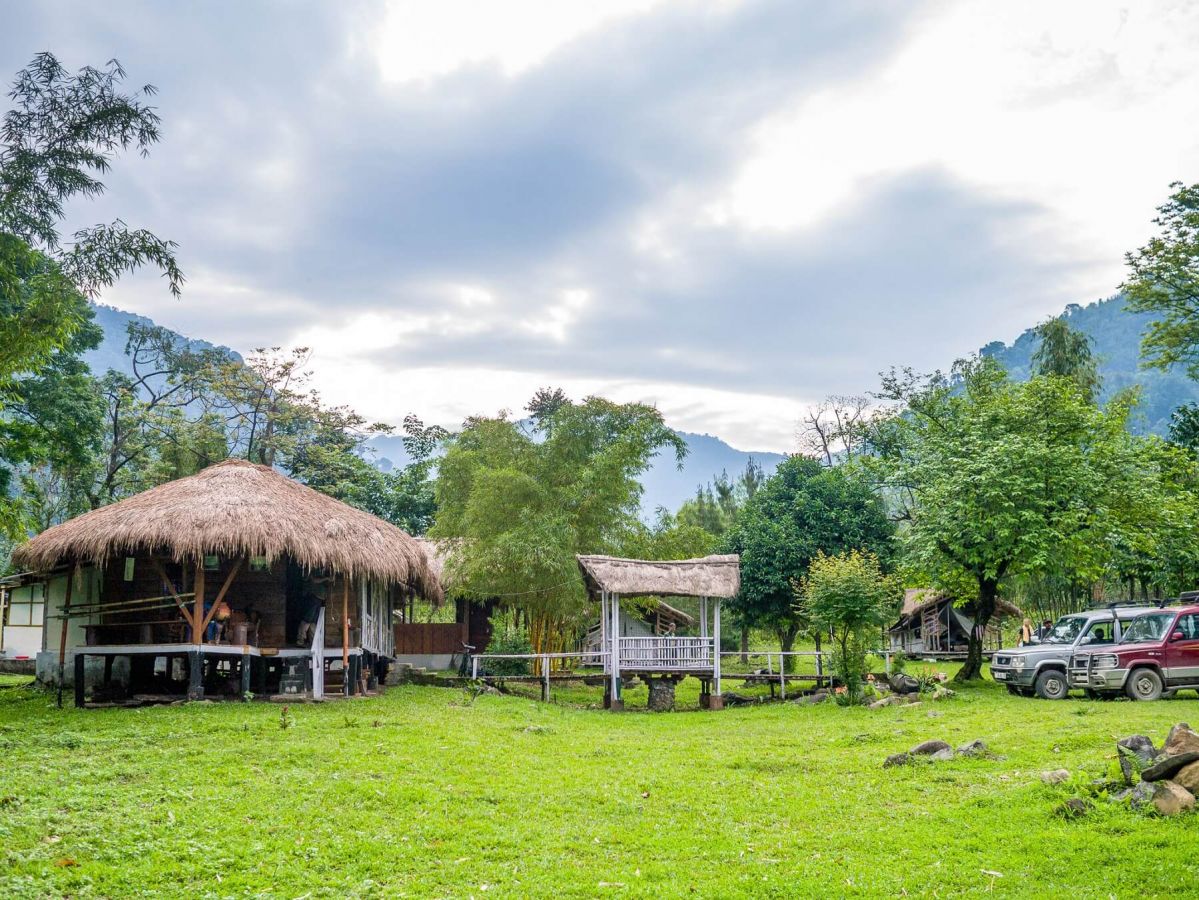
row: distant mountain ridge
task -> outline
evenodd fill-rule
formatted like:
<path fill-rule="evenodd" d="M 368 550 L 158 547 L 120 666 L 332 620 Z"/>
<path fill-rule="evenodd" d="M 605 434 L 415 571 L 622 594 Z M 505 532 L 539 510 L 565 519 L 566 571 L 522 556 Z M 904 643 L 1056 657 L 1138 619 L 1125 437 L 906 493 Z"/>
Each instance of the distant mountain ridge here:
<path fill-rule="evenodd" d="M 1199 402 L 1199 385 L 1178 371 L 1163 372 L 1139 368 L 1140 337 L 1152 316 L 1127 312 L 1123 298 L 1118 296 L 1084 306 L 1072 304 L 1062 313 L 1069 323 L 1092 338 L 1102 380 L 1101 400 L 1109 398 L 1116 392 L 1134 384 L 1141 387 L 1141 403 L 1134 415 L 1133 429 L 1139 433 L 1166 434 L 1172 411 L 1183 403 Z M 642 504 L 644 518 L 651 519 L 660 507 L 673 511 L 723 471 L 733 476 L 743 471 L 752 457 L 769 476 L 786 455 L 777 453 L 738 450 L 714 435 L 680 432 L 689 450 L 680 470 L 672 456 L 660 455 L 642 478 L 644 489 Z M 96 375 L 111 369 L 129 372 L 129 361 L 124 352 L 129 322 L 154 324 L 150 319 L 97 303 L 94 307 L 96 320 L 105 333 L 101 345 L 84 357 Z M 979 354 L 996 358 L 1016 379 L 1027 379 L 1037 341 L 1031 327 L 1009 345 L 997 340 L 981 348 Z M 407 461 L 400 438 L 393 435 L 370 440 L 382 469 Z M 187 338 L 196 347 L 213 347 L 209 342 Z M 395 410 L 397 422 L 407 410 Z M 235 351 L 227 350 L 234 358 L 241 358 Z"/>
<path fill-rule="evenodd" d="M 731 476 L 742 472 L 751 456 L 769 475 L 785 456 L 776 453 L 740 451 L 711 435 L 679 432 L 687 442 L 689 451 L 681 470 L 676 467 L 673 457 L 659 457 L 641 480 L 645 489 L 642 506 L 646 519 L 652 518 L 659 506 L 674 511 L 701 487 L 725 470 Z M 99 347 L 85 354 L 84 358 L 94 374 L 101 375 L 110 369 L 128 373 L 131 366 L 125 352 L 128 325 L 133 322 L 150 325 L 156 324 L 148 318 L 101 304 L 93 304 L 96 323 L 102 328 L 104 337 Z M 378 464 L 386 470 L 407 460 L 400 437 L 383 435 L 367 443 L 376 451 Z M 180 335 L 195 348 L 211 348 L 216 346 L 208 342 Z M 409 410 L 395 410 L 395 420 L 399 420 Z M 235 351 L 220 346 L 236 359 L 242 359 Z"/>
<path fill-rule="evenodd" d="M 128 335 L 128 326 L 133 323 L 151 326 L 157 325 L 151 319 L 106 305 L 91 303 L 96 323 L 103 330 L 103 339 L 98 347 L 84 354 L 84 358 L 95 376 L 102 375 L 110 369 L 127 373 L 131 371 L 130 361 L 125 352 Z M 225 351 L 231 358 L 241 361 L 243 357 L 234 350 L 199 339 L 189 338 L 172 331 L 194 349 L 219 349 Z"/>

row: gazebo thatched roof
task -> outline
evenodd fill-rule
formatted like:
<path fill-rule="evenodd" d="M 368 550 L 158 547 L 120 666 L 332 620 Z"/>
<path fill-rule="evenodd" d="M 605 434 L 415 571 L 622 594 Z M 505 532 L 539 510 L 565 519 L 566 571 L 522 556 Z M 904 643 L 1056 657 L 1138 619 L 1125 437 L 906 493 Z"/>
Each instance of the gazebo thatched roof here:
<path fill-rule="evenodd" d="M 169 482 L 51 528 L 13 550 L 15 564 L 41 572 L 74 561 L 102 564 L 109 558 L 139 552 L 163 553 L 180 562 L 199 560 L 204 555 L 289 557 L 305 569 L 323 568 L 352 577 L 366 577 L 408 585 L 437 603 L 443 598 L 439 579 L 422 546 L 398 527 L 319 492 L 266 467 L 241 460 L 226 460 L 191 476 Z"/>
<path fill-rule="evenodd" d="M 740 590 L 739 555 L 723 555 L 676 561 L 650 561 L 591 555 L 579 555 L 577 560 L 589 593 L 594 597 L 605 591 L 626 597 L 645 596 L 681 596 L 726 598 L 735 596 Z"/>
<path fill-rule="evenodd" d="M 928 607 L 946 602 L 954 603 L 954 599 L 944 592 L 930 588 L 909 588 L 905 590 L 900 616 L 900 624 L 918 614 Z M 1018 617 L 1023 614 L 1018 607 L 1002 599 L 996 599 L 995 604 L 994 618 Z M 962 608 L 972 616 L 972 603 L 966 603 Z"/>

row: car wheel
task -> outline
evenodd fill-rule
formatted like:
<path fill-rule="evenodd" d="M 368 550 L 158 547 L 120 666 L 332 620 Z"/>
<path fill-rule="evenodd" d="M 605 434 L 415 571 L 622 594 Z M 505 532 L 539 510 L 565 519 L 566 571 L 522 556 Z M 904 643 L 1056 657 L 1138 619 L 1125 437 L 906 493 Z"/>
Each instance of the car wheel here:
<path fill-rule="evenodd" d="M 1131 699 L 1139 701 L 1153 701 L 1159 699 L 1163 692 L 1163 681 L 1156 671 L 1146 668 L 1141 668 L 1133 671 L 1129 677 L 1125 690 L 1127 694 Z"/>
<path fill-rule="evenodd" d="M 1037 696 L 1043 699 L 1060 700 L 1067 697 L 1069 690 L 1066 674 L 1057 670 L 1045 670 L 1038 675 L 1035 684 L 1035 691 Z"/>

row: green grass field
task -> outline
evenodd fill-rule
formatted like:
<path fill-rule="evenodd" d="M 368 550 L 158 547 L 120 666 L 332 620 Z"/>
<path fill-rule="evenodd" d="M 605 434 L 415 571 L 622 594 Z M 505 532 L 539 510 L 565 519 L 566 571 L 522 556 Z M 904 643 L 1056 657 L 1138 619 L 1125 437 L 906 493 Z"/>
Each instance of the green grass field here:
<path fill-rule="evenodd" d="M 280 705 L 234 703 L 85 711 L 55 709 L 52 697 L 5 681 L 0 684 L 0 896 L 518 897 L 959 896 L 1177 897 L 1192 894 L 1199 879 L 1199 815 L 1157 820 L 1102 801 L 1084 820 L 1063 820 L 1053 810 L 1084 784 L 1114 771 L 1113 739 L 1140 731 L 1160 742 L 1170 724 L 1199 718 L 1194 694 L 1152 704 L 1074 700 L 1054 703 L 1011 697 L 991 684 L 968 688 L 947 701 L 873 711 L 787 703 L 702 712 L 613 714 L 586 708 L 599 694 L 572 688 L 553 704 L 432 687 L 395 687 L 378 699 L 293 706 L 284 730 Z M 964 759 L 883 771 L 884 757 L 930 737 L 957 743 L 982 737 L 1002 759 Z M 1046 787 L 1037 773 L 1058 766 L 1077 771 L 1075 786 Z"/>

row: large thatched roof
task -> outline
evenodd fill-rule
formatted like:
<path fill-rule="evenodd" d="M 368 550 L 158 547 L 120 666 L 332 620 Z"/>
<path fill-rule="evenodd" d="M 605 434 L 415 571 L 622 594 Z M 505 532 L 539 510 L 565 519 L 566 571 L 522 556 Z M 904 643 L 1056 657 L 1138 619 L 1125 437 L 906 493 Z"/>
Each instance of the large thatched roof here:
<path fill-rule="evenodd" d="M 588 556 L 579 555 L 577 559 L 589 593 L 597 597 L 603 590 L 626 597 L 651 596 L 734 597 L 740 590 L 739 555 L 710 556 L 697 559 L 674 561 L 646 561 L 594 555 Z"/>
<path fill-rule="evenodd" d="M 226 460 L 195 474 L 159 486 L 51 528 L 15 549 L 13 559 L 17 565 L 41 571 L 72 561 L 103 563 L 109 558 L 136 552 L 162 552 L 181 562 L 196 559 L 203 555 L 289 557 L 306 569 L 324 568 L 353 577 L 370 577 L 408 585 L 437 602 L 443 596 L 437 575 L 422 547 L 401 529 L 286 477 L 268 467 L 241 460 Z"/>

